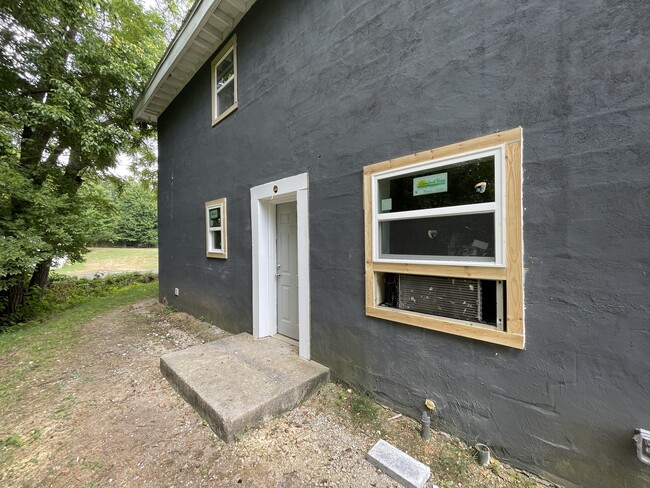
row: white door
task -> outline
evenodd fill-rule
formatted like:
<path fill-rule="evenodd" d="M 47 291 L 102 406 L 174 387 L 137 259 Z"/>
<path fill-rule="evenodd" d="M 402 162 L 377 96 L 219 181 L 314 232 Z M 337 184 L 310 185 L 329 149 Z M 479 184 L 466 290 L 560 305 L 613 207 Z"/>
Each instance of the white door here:
<path fill-rule="evenodd" d="M 290 202 L 276 205 L 277 245 L 276 263 L 277 267 L 276 277 L 277 281 L 277 327 L 278 333 L 289 337 L 298 340 L 298 270 L 297 247 L 297 211 L 296 202 Z"/>

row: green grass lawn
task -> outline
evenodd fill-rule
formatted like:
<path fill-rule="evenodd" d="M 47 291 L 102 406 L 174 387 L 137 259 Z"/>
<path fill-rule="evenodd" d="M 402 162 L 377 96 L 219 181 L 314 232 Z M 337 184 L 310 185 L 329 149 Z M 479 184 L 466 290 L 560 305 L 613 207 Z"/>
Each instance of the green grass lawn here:
<path fill-rule="evenodd" d="M 84 262 L 71 264 L 67 263 L 60 269 L 52 271 L 56 273 L 71 276 L 90 276 L 100 273 L 133 272 L 154 271 L 158 270 L 158 248 L 90 248 L 90 252 L 86 256 Z"/>

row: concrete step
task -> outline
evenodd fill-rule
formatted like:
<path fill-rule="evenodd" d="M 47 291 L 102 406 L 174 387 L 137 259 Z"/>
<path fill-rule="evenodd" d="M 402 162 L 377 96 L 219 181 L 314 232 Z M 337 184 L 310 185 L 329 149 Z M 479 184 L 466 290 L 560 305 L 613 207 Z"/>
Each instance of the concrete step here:
<path fill-rule="evenodd" d="M 167 354 L 160 358 L 160 368 L 163 375 L 183 398 L 206 420 L 215 433 L 227 442 L 233 441 L 235 436 L 247 428 L 255 426 L 297 406 L 317 390 L 319 386 L 329 380 L 329 369 L 317 363 L 299 358 L 296 346 L 273 338 L 256 340 L 249 334 L 243 333 L 212 342 Z"/>

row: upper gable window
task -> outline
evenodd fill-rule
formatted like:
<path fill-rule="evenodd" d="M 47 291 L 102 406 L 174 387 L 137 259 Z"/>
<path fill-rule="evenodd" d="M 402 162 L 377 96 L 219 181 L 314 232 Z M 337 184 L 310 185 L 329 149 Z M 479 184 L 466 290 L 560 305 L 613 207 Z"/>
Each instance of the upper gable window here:
<path fill-rule="evenodd" d="M 236 109 L 238 105 L 237 96 L 237 55 L 236 50 L 237 46 L 236 37 L 234 35 L 218 54 L 212 62 L 212 124 L 214 125 L 226 117 Z"/>

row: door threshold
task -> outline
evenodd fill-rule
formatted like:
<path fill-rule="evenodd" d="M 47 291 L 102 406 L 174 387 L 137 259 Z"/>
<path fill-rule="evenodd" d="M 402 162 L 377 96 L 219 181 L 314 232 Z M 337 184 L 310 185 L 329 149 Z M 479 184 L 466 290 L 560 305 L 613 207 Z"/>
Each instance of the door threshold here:
<path fill-rule="evenodd" d="M 271 338 L 279 340 L 286 343 L 299 348 L 299 344 L 298 340 L 293 339 L 287 336 L 278 333 L 274 335 Z"/>

